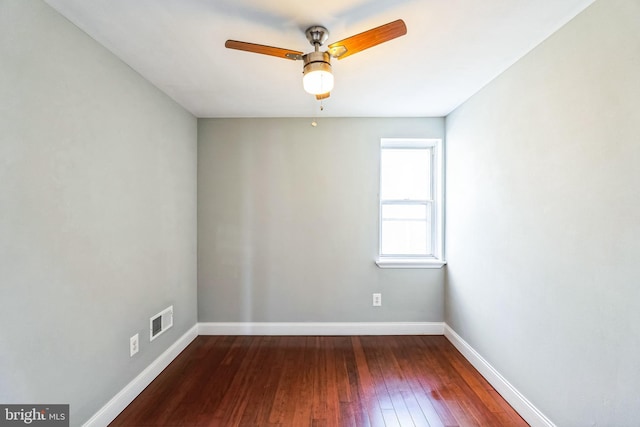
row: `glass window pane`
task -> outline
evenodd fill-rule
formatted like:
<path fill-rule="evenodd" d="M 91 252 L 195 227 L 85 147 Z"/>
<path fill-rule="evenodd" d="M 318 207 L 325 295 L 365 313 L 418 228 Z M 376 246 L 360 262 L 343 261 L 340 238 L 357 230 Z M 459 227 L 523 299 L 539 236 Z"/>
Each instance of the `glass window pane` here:
<path fill-rule="evenodd" d="M 430 231 L 430 227 L 427 221 L 405 221 L 383 220 L 381 234 L 381 255 L 421 255 L 426 256 L 431 255 L 431 248 L 427 248 L 427 242 L 431 240 L 426 238 Z"/>
<path fill-rule="evenodd" d="M 381 150 L 381 198 L 386 199 L 405 200 L 403 199 L 418 200 L 427 200 L 431 199 L 431 186 L 430 182 L 431 168 L 431 149 L 426 148 L 418 149 L 390 149 L 386 148 Z"/>
<path fill-rule="evenodd" d="M 382 204 L 382 219 L 414 219 L 427 220 L 427 205 L 415 205 L 393 204 Z"/>

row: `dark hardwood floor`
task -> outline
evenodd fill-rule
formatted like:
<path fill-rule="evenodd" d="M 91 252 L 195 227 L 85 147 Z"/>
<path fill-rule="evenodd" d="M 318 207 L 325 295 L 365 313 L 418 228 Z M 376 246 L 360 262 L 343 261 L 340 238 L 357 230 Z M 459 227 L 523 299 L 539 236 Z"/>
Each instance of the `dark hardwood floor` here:
<path fill-rule="evenodd" d="M 114 420 L 111 426 L 339 426 L 433 426 L 528 426 L 523 420 L 443 336 L 360 336 L 348 337 L 200 336 Z"/>

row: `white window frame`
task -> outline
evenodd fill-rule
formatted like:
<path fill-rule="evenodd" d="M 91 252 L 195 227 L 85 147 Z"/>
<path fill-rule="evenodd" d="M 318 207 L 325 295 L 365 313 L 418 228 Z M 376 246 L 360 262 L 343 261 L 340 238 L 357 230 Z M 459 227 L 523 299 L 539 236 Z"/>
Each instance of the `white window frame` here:
<path fill-rule="evenodd" d="M 427 242 L 432 247 L 432 256 L 382 255 L 382 205 L 393 204 L 395 201 L 383 200 L 381 196 L 382 173 L 380 160 L 379 165 L 379 177 L 380 181 L 378 194 L 379 198 L 378 233 L 378 255 L 375 261 L 380 268 L 441 268 L 447 263 L 444 259 L 444 181 L 442 139 L 408 138 L 381 138 L 380 145 L 380 158 L 384 148 L 404 148 L 408 149 L 423 148 L 431 150 L 431 174 L 432 198 L 426 204 L 431 206 L 432 223 L 431 242 Z M 423 202 L 409 200 L 405 203 L 417 203 L 424 204 Z"/>

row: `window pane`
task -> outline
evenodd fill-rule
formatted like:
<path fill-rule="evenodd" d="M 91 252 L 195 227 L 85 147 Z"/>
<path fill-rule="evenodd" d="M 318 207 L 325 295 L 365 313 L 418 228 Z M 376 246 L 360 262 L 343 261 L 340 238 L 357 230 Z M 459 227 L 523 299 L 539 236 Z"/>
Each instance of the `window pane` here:
<path fill-rule="evenodd" d="M 382 219 L 418 219 L 423 221 L 427 219 L 427 205 L 415 205 L 393 204 L 382 204 Z"/>
<path fill-rule="evenodd" d="M 427 246 L 427 242 L 431 240 L 425 237 L 431 232 L 427 221 L 410 221 L 383 220 L 381 234 L 381 255 L 431 255 L 431 250 Z"/>
<path fill-rule="evenodd" d="M 381 198 L 401 200 L 407 199 L 414 200 L 427 200 L 431 199 L 430 182 L 431 170 L 431 149 L 389 149 L 385 148 L 381 150 Z"/>

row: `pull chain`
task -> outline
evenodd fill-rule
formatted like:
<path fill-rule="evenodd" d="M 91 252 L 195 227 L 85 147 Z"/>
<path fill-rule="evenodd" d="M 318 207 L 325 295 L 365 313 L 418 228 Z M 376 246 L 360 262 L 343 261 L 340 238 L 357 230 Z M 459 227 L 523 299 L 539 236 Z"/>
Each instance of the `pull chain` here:
<path fill-rule="evenodd" d="M 322 112 L 324 110 L 323 101 L 321 98 L 320 103 L 320 111 Z M 316 120 L 315 119 L 311 122 L 311 126 L 316 127 L 317 127 L 318 124 Z M 317 119 L 317 114 L 316 117 Z"/>

